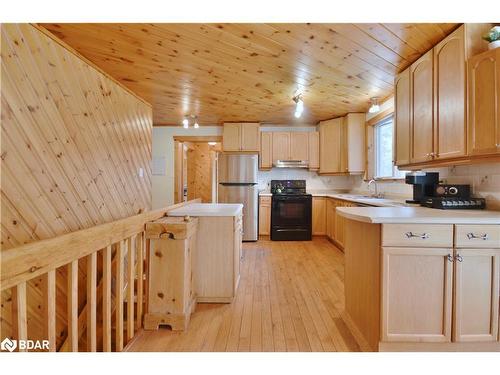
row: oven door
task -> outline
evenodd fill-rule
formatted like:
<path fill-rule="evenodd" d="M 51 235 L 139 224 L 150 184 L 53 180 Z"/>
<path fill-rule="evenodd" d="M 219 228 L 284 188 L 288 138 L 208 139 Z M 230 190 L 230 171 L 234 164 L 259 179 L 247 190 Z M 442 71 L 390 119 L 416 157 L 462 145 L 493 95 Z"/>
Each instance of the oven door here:
<path fill-rule="evenodd" d="M 274 227 L 294 227 L 299 228 L 303 227 L 308 228 L 311 226 L 312 214 L 312 200 L 310 196 L 273 196 L 272 203 L 271 226 Z"/>

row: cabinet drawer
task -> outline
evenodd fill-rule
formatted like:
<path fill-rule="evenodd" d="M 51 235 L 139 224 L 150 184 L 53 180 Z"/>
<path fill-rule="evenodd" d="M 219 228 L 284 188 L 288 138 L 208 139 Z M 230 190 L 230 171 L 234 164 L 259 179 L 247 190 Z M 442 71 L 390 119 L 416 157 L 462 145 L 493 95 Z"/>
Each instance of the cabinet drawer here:
<path fill-rule="evenodd" d="M 260 196 L 260 204 L 265 205 L 270 205 L 271 203 L 271 197 L 269 196 Z"/>
<path fill-rule="evenodd" d="M 382 229 L 382 246 L 420 247 L 453 247 L 453 225 L 411 224 L 385 224 Z"/>
<path fill-rule="evenodd" d="M 455 243 L 457 248 L 500 248 L 500 225 L 456 225 L 455 238 Z"/>

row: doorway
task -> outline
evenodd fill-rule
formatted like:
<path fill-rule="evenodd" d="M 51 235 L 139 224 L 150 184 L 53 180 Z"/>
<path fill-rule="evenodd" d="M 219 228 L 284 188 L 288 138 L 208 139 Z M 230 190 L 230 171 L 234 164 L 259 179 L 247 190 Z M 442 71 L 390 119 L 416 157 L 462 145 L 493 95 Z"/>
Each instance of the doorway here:
<path fill-rule="evenodd" d="M 174 162 L 175 166 L 174 177 L 174 203 L 178 203 L 189 200 L 200 198 L 202 203 L 213 203 L 217 202 L 217 161 L 218 153 L 221 152 L 221 136 L 180 136 L 174 138 Z"/>

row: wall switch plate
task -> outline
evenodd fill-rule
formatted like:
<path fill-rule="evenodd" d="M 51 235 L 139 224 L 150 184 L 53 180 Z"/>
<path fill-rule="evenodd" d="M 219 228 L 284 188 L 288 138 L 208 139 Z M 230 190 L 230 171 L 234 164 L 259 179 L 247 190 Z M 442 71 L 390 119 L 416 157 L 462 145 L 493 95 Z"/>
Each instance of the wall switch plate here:
<path fill-rule="evenodd" d="M 144 176 L 144 170 L 141 166 L 138 170 L 138 176 L 141 178 L 145 177 Z"/>

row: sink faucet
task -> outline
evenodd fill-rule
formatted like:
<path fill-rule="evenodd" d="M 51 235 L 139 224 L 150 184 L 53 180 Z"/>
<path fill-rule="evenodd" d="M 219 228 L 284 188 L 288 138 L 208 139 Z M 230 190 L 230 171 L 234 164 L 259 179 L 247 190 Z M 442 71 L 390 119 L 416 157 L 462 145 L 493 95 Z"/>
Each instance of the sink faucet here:
<path fill-rule="evenodd" d="M 371 179 L 368 183 L 368 189 L 370 192 L 370 187 L 372 184 L 375 186 L 374 193 L 370 196 L 377 198 L 382 198 L 383 195 L 378 193 L 378 185 L 376 180 L 375 179 Z"/>

